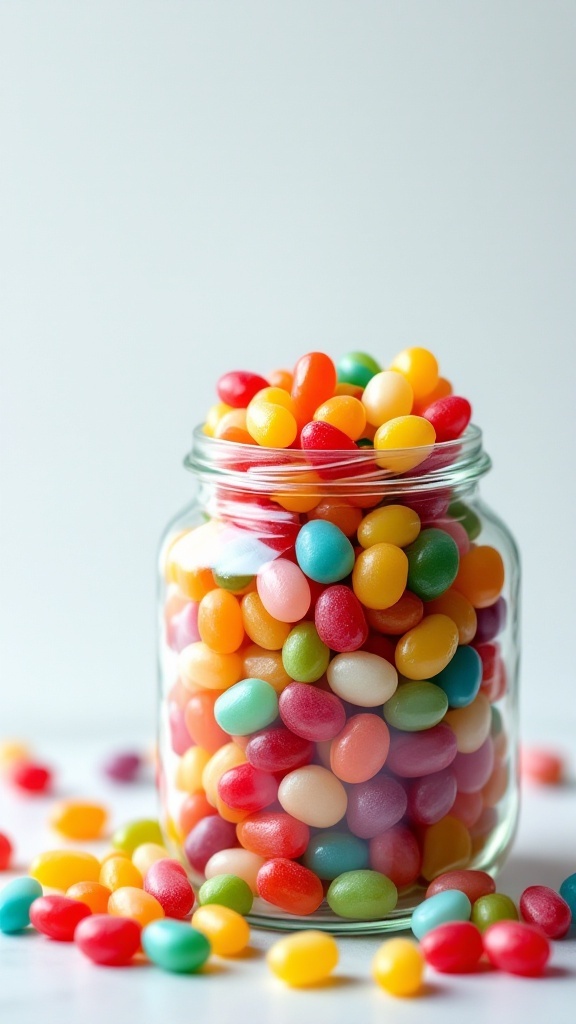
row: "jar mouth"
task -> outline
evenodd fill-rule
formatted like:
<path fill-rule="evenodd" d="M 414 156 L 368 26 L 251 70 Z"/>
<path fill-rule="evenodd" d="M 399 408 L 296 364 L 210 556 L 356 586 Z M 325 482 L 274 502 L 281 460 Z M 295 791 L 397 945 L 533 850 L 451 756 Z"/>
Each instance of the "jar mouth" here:
<path fill-rule="evenodd" d="M 324 496 L 373 494 L 381 492 L 385 495 L 470 485 L 487 473 L 491 467 L 490 456 L 483 450 L 481 429 L 472 423 L 459 439 L 418 448 L 382 450 L 362 447 L 355 451 L 341 450 L 322 451 L 295 449 L 278 449 L 247 445 L 206 436 L 201 425 L 194 430 L 192 447 L 183 463 L 202 483 L 225 484 L 238 490 L 260 494 L 281 493 L 306 496 L 320 492 Z"/>

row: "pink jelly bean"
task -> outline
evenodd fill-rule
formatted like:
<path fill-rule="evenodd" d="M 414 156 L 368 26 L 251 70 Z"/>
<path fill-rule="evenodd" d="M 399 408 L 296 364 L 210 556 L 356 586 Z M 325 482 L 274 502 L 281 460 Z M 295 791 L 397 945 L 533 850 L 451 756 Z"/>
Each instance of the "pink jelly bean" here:
<path fill-rule="evenodd" d="M 354 651 L 362 647 L 368 636 L 368 627 L 362 606 L 353 591 L 345 585 L 328 586 L 317 600 L 315 607 L 315 625 L 321 640 L 334 651 L 341 653 Z"/>
<path fill-rule="evenodd" d="M 457 818 L 469 829 L 476 824 L 479 819 L 483 809 L 484 804 L 482 791 L 480 790 L 470 793 L 464 793 L 458 792 L 451 810 L 451 816 Z"/>
<path fill-rule="evenodd" d="M 227 770 L 221 777 L 218 783 L 218 794 L 225 804 L 234 809 L 251 813 L 262 810 L 276 800 L 278 789 L 278 783 L 272 774 L 259 770 L 247 762 Z"/>
<path fill-rule="evenodd" d="M 460 557 L 463 557 L 470 549 L 470 539 L 465 529 L 462 524 L 451 517 L 444 516 L 438 519 L 426 521 L 422 524 L 423 528 L 430 526 L 441 529 L 445 532 L 450 535 L 457 545 Z"/>
<path fill-rule="evenodd" d="M 504 598 L 500 597 L 495 603 L 485 608 L 477 609 L 477 628 L 474 640 L 475 644 L 485 643 L 494 639 L 502 632 L 505 627 L 507 618 L 507 606 Z"/>
<path fill-rule="evenodd" d="M 170 702 L 168 712 L 170 736 L 172 749 L 177 755 L 182 756 L 193 744 L 193 742 L 186 725 L 184 711 L 176 702 Z"/>
<path fill-rule="evenodd" d="M 457 741 L 454 733 L 447 725 L 439 724 L 427 730 L 416 732 L 393 732 L 391 736 L 391 744 L 386 766 L 397 775 L 407 778 L 415 778 L 443 770 L 453 762 L 457 752 Z"/>
<path fill-rule="evenodd" d="M 411 830 L 405 825 L 397 824 L 371 839 L 369 845 L 369 856 L 370 868 L 383 874 L 390 878 L 398 888 L 406 887 L 414 883 L 420 874 L 421 860 L 421 854 L 417 839 Z"/>
<path fill-rule="evenodd" d="M 452 765 L 452 769 L 455 775 L 459 793 L 472 793 L 481 789 L 489 779 L 494 765 L 494 744 L 492 739 L 489 735 L 484 742 L 477 750 L 470 754 L 458 753 Z"/>
<path fill-rule="evenodd" d="M 221 376 L 217 383 L 217 391 L 219 400 L 234 408 L 246 408 L 257 393 L 268 386 L 268 381 L 258 374 L 248 371 L 229 371 Z"/>
<path fill-rule="evenodd" d="M 171 917 L 179 919 L 185 918 L 190 912 L 195 902 L 194 892 L 183 867 L 178 861 L 168 858 L 162 858 L 151 865 L 145 876 L 143 886 L 144 890 L 156 898 L 161 905 L 167 917 Z"/>
<path fill-rule="evenodd" d="M 343 729 L 346 719 L 345 710 L 341 700 L 335 695 L 305 683 L 292 682 L 281 692 L 279 700 L 279 712 L 284 725 L 299 737 L 316 742 L 331 740 Z"/>
<path fill-rule="evenodd" d="M 407 795 L 401 784 L 391 777 L 383 775 L 372 779 L 364 783 L 352 786 L 349 791 L 346 819 L 350 831 L 359 838 L 370 839 L 378 835 L 394 825 L 403 817 L 407 807 Z"/>
<path fill-rule="evenodd" d="M 200 637 L 197 626 L 198 620 L 198 608 L 199 606 L 197 602 L 187 602 L 182 610 L 173 615 L 169 620 L 167 624 L 167 641 L 172 650 L 179 653 L 187 646 L 192 643 L 199 641 Z"/>
<path fill-rule="evenodd" d="M 184 849 L 188 860 L 192 868 L 202 874 L 207 861 L 216 853 L 223 849 L 238 846 L 235 825 L 222 819 L 216 813 L 201 819 L 189 833 L 184 842 Z"/>
<path fill-rule="evenodd" d="M 374 777 L 382 768 L 386 760 L 390 743 L 389 729 L 383 719 L 373 713 L 360 713 L 349 718 L 343 729 L 332 741 L 330 753 L 330 766 L 333 773 L 345 783 L 363 783 Z"/>
<path fill-rule="evenodd" d="M 276 619 L 283 622 L 297 622 L 305 616 L 310 606 L 311 600 L 310 586 L 306 577 L 298 565 L 286 558 L 279 558 L 264 564 L 257 575 L 257 590 L 263 605 L 267 612 Z"/>
<path fill-rule="evenodd" d="M 314 746 L 312 742 L 296 735 L 288 729 L 281 727 L 276 727 L 263 730 L 251 736 L 245 748 L 245 752 L 248 760 L 253 767 L 266 772 L 280 772 L 289 771 L 302 766 L 311 762 L 314 752 Z"/>
<path fill-rule="evenodd" d="M 415 823 L 421 825 L 430 825 L 436 823 L 450 812 L 456 796 L 457 788 L 455 775 L 451 767 L 444 770 L 415 779 L 410 784 L 408 790 L 408 814 Z"/>
<path fill-rule="evenodd" d="M 520 898 L 519 907 L 522 918 L 527 922 L 537 926 L 550 938 L 559 939 L 566 935 L 571 925 L 572 913 L 569 904 L 554 890 L 544 885 L 534 885 L 525 889 Z"/>
<path fill-rule="evenodd" d="M 143 761 L 141 756 L 134 752 L 121 752 L 112 755 L 103 763 L 102 768 L 103 773 L 109 778 L 117 782 L 131 782 L 135 780 L 139 773 L 142 767 Z"/>

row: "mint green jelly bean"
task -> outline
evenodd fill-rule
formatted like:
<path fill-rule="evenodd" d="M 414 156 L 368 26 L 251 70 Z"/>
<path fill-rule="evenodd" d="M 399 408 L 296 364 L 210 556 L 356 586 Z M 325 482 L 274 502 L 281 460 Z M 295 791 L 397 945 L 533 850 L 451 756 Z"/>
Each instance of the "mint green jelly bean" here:
<path fill-rule="evenodd" d="M 37 880 L 28 876 L 24 876 L 10 881 L 0 892 L 0 932 L 11 934 L 21 931 L 30 924 L 29 910 L 33 902 L 43 894 L 42 886 Z"/>
<path fill-rule="evenodd" d="M 393 727 L 408 732 L 425 730 L 431 728 L 442 720 L 448 708 L 448 697 L 443 689 L 431 682 L 425 681 L 409 681 L 401 684 L 390 699 L 383 706 L 383 713 L 385 721 Z"/>
<path fill-rule="evenodd" d="M 448 511 L 450 516 L 461 524 L 466 531 L 470 540 L 473 541 L 478 537 L 482 529 L 482 524 L 478 514 L 461 500 L 455 500 L 450 505 Z"/>
<path fill-rule="evenodd" d="M 112 846 L 131 855 L 137 846 L 146 843 L 164 844 L 164 839 L 158 821 L 154 819 L 140 819 L 125 824 L 115 831 L 112 838 Z"/>
<path fill-rule="evenodd" d="M 147 956 L 153 963 L 167 971 L 177 973 L 192 973 L 200 969 L 211 953 L 210 942 L 203 933 L 183 922 L 164 918 L 150 923 L 142 930 L 142 946 Z"/>
<path fill-rule="evenodd" d="M 381 371 L 381 367 L 369 354 L 355 351 L 346 354 L 337 362 L 337 378 L 339 382 L 352 384 L 362 388 L 364 388 L 372 377 L 377 373 Z"/>
<path fill-rule="evenodd" d="M 310 622 L 301 622 L 290 632 L 282 648 L 282 659 L 285 670 L 292 679 L 299 682 L 313 682 L 317 680 L 326 672 L 330 658 L 330 651 L 320 638 L 314 624 Z"/>
<path fill-rule="evenodd" d="M 244 916 L 251 912 L 253 901 L 253 893 L 245 880 L 232 874 L 221 874 L 212 877 L 203 883 L 198 892 L 198 901 L 200 905 L 215 904 L 227 907 Z"/>
<path fill-rule="evenodd" d="M 376 920 L 386 917 L 396 906 L 398 898 L 397 888 L 389 878 L 379 872 L 370 870 L 351 870 L 343 873 L 333 880 L 326 895 L 327 902 L 334 913 L 343 918 L 359 920 Z"/>
<path fill-rule="evenodd" d="M 240 736 L 247 735 L 264 728 L 272 723 L 278 716 L 278 699 L 276 691 L 270 684 L 260 678 L 246 678 L 230 687 L 218 697 L 213 708 L 217 723 L 227 733 Z"/>
<path fill-rule="evenodd" d="M 435 528 L 428 528 L 421 531 L 417 539 L 404 550 L 408 559 L 408 576 L 407 585 L 409 589 L 424 601 L 432 600 L 441 596 L 453 583 L 458 573 L 459 563 L 459 554 L 457 545 L 453 538 L 443 530 Z"/>
<path fill-rule="evenodd" d="M 416 938 L 420 940 L 429 932 L 441 924 L 458 921 L 466 921 L 470 920 L 471 906 L 470 900 L 464 892 L 456 889 L 446 889 L 427 898 L 413 910 L 411 922 L 412 931 Z"/>
<path fill-rule="evenodd" d="M 510 897 L 502 893 L 494 893 L 483 896 L 476 900 L 472 906 L 471 921 L 482 931 L 486 930 L 490 925 L 498 921 L 505 920 L 517 921 L 519 917 L 516 905 Z"/>

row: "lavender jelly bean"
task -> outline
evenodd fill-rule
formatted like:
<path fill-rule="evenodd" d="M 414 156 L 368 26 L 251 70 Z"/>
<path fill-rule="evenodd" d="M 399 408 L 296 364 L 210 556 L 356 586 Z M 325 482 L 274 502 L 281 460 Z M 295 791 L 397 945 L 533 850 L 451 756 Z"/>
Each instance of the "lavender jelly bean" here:
<path fill-rule="evenodd" d="M 457 742 L 454 733 L 446 725 L 440 724 L 428 730 L 414 733 L 392 732 L 390 748 L 387 761 L 387 768 L 400 777 L 413 778 L 434 773 L 450 766 L 454 760 L 457 752 Z"/>
<path fill-rule="evenodd" d="M 397 780 L 383 774 L 364 783 L 350 786 L 348 792 L 348 805 L 346 819 L 348 827 L 353 834 L 362 839 L 370 839 L 384 832 L 400 821 L 406 812 L 407 804 L 407 797 L 405 789 Z"/>

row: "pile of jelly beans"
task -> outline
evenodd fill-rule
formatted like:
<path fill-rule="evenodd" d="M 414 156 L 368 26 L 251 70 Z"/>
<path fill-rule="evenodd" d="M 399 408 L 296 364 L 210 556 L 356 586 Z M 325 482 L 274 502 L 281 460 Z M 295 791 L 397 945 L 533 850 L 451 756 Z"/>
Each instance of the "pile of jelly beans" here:
<path fill-rule="evenodd" d="M 500 552 L 480 539 L 480 517 L 447 487 L 411 491 L 400 497 L 337 489 L 338 456 L 346 455 L 344 474 L 355 476 L 349 453 L 370 448 L 382 477 L 420 473 L 431 454 L 445 447 L 456 459 L 458 442 L 470 419 L 470 403 L 452 393 L 431 352 L 417 347 L 400 353 L 385 371 L 366 354 L 352 353 L 336 364 L 318 351 L 301 357 L 292 374 L 278 370 L 266 379 L 249 372 L 229 372 L 217 383 L 220 402 L 210 409 L 203 429 L 225 452 L 229 444 L 238 482 L 215 487 L 202 524 L 172 533 L 164 547 L 163 668 L 166 690 L 160 781 L 166 834 L 194 877 L 209 878 L 216 872 L 235 872 L 256 888 L 259 913 L 311 916 L 326 901 L 331 914 L 351 920 L 377 920 L 394 912 L 399 898 L 448 870 L 478 863 L 502 815 L 511 777 L 507 733 L 497 702 L 506 694 L 506 674 L 498 639 L 506 625 L 505 570 Z M 278 484 L 270 495 L 242 490 L 255 447 L 276 468 L 285 448 L 297 449 L 306 486 L 299 491 Z"/>

